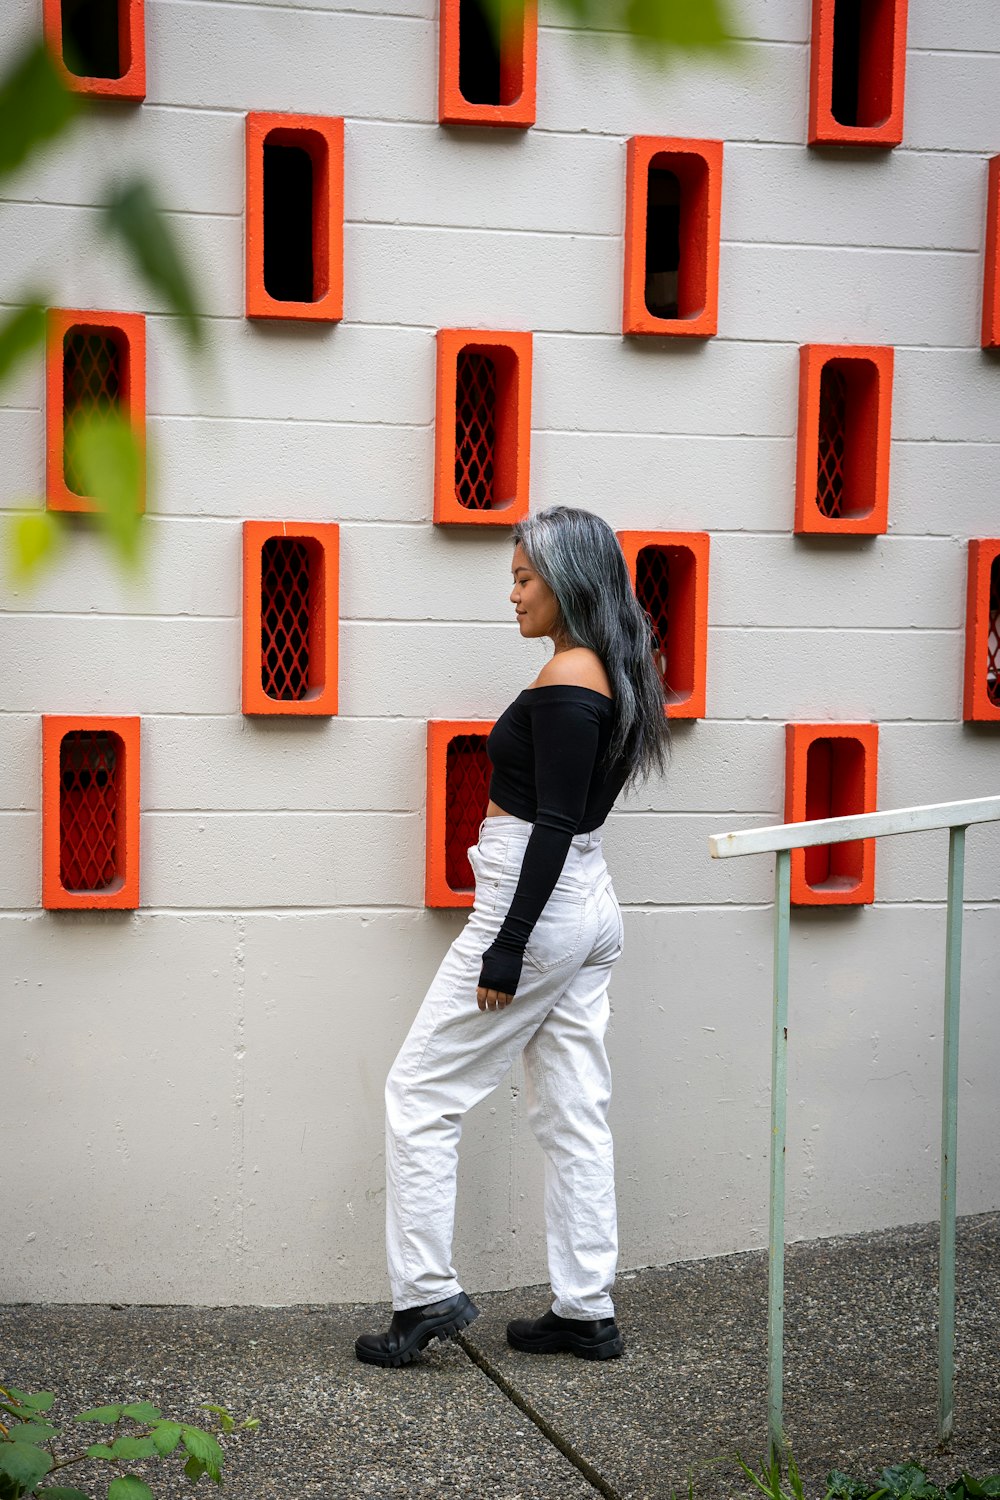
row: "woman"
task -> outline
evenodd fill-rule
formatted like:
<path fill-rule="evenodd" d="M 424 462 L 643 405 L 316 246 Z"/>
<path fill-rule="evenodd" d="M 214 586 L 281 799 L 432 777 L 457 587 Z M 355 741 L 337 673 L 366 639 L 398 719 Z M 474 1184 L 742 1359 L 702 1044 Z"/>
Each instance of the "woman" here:
<path fill-rule="evenodd" d="M 554 656 L 496 723 L 487 743 L 493 774 L 478 846 L 468 851 L 476 882 L 475 904 L 467 925 L 447 953 L 388 1077 L 386 1088 L 387 1248 L 394 1313 L 388 1332 L 356 1340 L 357 1358 L 381 1366 L 405 1365 L 434 1338 L 449 1338 L 479 1315 L 450 1264 L 461 1117 L 500 1083 L 517 1053 L 524 1052 L 529 1120 L 546 1156 L 545 1205 L 553 1309 L 539 1319 L 512 1321 L 506 1333 L 512 1347 L 530 1353 L 568 1351 L 591 1360 L 618 1357 L 623 1348 L 610 1295 L 618 1257 L 612 1143 L 606 1120 L 611 1081 L 604 1044 L 610 972 L 622 949 L 622 919 L 601 850 L 601 826 L 623 787 L 665 767 L 668 734 L 647 617 L 636 600 L 618 541 L 606 522 L 584 510 L 554 506 L 515 526 L 512 595 L 522 638 L 551 638 Z"/>

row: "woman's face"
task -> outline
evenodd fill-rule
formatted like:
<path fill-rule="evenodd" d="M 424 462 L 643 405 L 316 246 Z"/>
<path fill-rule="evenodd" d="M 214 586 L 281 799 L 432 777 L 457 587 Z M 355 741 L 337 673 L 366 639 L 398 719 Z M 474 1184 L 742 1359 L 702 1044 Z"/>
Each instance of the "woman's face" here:
<path fill-rule="evenodd" d="M 522 546 L 519 542 L 514 551 L 512 563 L 513 587 L 509 598 L 515 607 L 520 633 L 525 638 L 554 637 L 559 615 L 558 605 L 555 594 L 546 582 L 532 569 Z"/>

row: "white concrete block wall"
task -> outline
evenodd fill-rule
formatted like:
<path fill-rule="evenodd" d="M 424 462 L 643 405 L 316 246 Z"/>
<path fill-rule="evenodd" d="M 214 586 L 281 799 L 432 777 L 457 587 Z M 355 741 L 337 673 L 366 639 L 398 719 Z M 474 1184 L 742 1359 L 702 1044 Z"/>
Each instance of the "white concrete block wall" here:
<path fill-rule="evenodd" d="M 550 2 L 542 6 L 537 126 L 524 133 L 438 127 L 434 1 L 147 0 L 149 91 L 143 106 L 99 105 L 77 132 L 5 185 L 1 301 L 47 277 L 55 302 L 147 313 L 149 431 L 156 458 L 145 580 L 124 583 L 83 525 L 55 569 L 32 589 L 5 584 L 0 619 L 0 953 L 0 1130 L 6 1149 L 0 1297 L 202 1303 L 343 1300 L 383 1296 L 381 1090 L 385 1071 L 461 914 L 423 909 L 426 719 L 495 717 L 537 670 L 543 651 L 520 642 L 508 615 L 508 539 L 432 528 L 435 328 L 463 324 L 534 331 L 532 504 L 590 504 L 619 529 L 707 529 L 712 535 L 707 719 L 677 726 L 670 777 L 631 796 L 610 821 L 606 845 L 626 911 L 627 949 L 615 978 L 613 1033 L 623 1264 L 633 1266 L 759 1246 L 766 1237 L 771 868 L 767 860 L 709 862 L 707 833 L 782 820 L 785 722 L 878 720 L 882 807 L 997 791 L 998 734 L 960 723 L 966 540 L 998 533 L 1000 367 L 977 347 L 987 157 L 999 150 L 1000 29 L 993 0 L 911 0 L 905 141 L 890 154 L 806 150 L 809 0 L 734 0 L 744 44 L 736 64 L 679 65 L 664 79 L 612 34 L 578 35 Z M 936 1212 L 945 839 L 926 835 L 880 845 L 874 908 L 796 913 L 793 938 L 789 1233 L 805 1237 L 932 1218 Z M 345 321 L 334 328 L 250 325 L 242 317 L 243 116 L 251 108 L 344 115 L 346 140 Z M 719 336 L 703 343 L 620 337 L 625 140 L 636 132 L 725 139 Z M 40 717 L 44 712 L 142 715 L 142 908 L 130 914 L 40 911 Z M 341 527 L 341 713 L 330 721 L 245 720 L 239 713 L 241 520 L 338 520 Z M 886 342 L 896 347 L 889 535 L 856 541 L 791 536 L 800 342 Z M 520 1117 L 520 1071 L 467 1122 L 457 1263 L 471 1288 L 543 1280 L 539 1160 Z M 1000 830 L 970 833 L 958 1188 L 963 1212 L 997 1207 L 1000 1033 L 995 1001 Z M 108 172 L 147 169 L 203 284 L 209 364 L 193 372 L 165 313 L 99 235 L 96 207 Z M 7 387 L 0 417 L 0 505 L 42 495 L 43 375 L 36 365 Z M 11 0 L 0 26 L 4 57 L 39 24 L 37 0 Z"/>

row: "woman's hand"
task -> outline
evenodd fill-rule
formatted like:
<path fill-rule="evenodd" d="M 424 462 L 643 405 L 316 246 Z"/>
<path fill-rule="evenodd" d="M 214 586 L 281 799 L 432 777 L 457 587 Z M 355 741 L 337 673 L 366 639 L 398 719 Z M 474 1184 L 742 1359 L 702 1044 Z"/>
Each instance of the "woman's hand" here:
<path fill-rule="evenodd" d="M 498 1010 L 507 1006 L 512 1002 L 513 996 L 495 990 L 477 987 L 477 1000 L 479 1011 L 492 1010 Z"/>

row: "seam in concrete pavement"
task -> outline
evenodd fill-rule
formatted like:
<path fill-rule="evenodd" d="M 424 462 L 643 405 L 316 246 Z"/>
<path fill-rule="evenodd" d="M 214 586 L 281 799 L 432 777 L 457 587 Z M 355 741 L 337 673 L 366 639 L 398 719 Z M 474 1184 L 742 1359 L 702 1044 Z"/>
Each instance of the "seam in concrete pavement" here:
<path fill-rule="evenodd" d="M 468 1343 L 464 1335 L 460 1333 L 455 1336 L 455 1340 L 467 1355 L 501 1391 L 578 1470 L 593 1487 L 608 1500 L 624 1500 L 621 1495 L 566 1438 L 562 1436 L 484 1354 Z"/>

